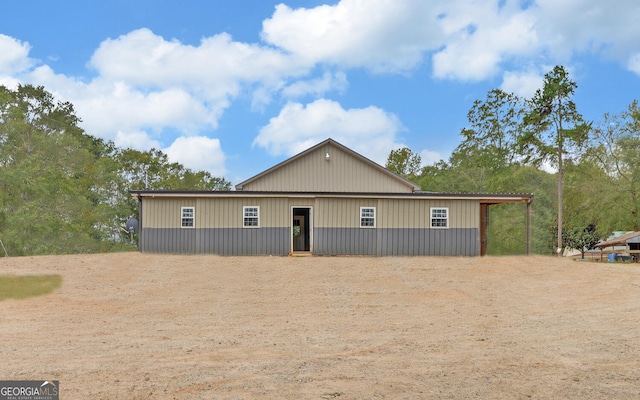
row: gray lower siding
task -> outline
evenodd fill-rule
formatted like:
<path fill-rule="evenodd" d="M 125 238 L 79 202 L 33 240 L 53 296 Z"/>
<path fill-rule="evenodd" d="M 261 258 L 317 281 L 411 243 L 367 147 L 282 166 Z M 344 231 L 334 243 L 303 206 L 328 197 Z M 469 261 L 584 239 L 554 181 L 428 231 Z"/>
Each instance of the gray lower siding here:
<path fill-rule="evenodd" d="M 406 229 L 402 228 L 390 229 L 334 228 L 320 228 L 314 230 L 314 254 L 321 255 L 339 255 L 343 254 L 381 256 L 480 256 L 480 249 L 479 230 L 474 228 L 442 229 Z"/>
<path fill-rule="evenodd" d="M 235 255 L 287 255 L 290 247 L 290 228 L 266 228 L 248 229 L 244 228 L 202 229 L 177 229 L 143 228 L 139 240 L 139 248 L 142 252 L 180 254 L 213 254 L 234 256 Z"/>
<path fill-rule="evenodd" d="M 314 228 L 313 253 L 319 255 L 419 256 L 480 256 L 479 230 L 475 228 L 441 229 L 402 229 Z M 291 250 L 290 228 L 265 228 L 253 229 L 233 228 L 211 229 L 157 229 L 143 228 L 140 237 L 139 247 L 142 252 L 182 254 L 256 255 L 287 255 Z"/>

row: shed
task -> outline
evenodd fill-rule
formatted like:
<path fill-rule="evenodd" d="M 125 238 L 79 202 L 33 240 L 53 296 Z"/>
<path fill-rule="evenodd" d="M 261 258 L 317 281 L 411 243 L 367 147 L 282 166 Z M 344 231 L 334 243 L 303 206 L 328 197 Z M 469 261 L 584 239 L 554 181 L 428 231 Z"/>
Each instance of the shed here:
<path fill-rule="evenodd" d="M 131 194 L 139 201 L 139 249 L 144 252 L 194 254 L 245 255 L 285 255 L 290 254 L 387 256 L 406 255 L 478 256 L 486 253 L 487 210 L 490 205 L 504 203 L 525 203 L 528 218 L 533 194 L 465 194 L 421 192 L 418 186 L 335 141 L 328 139 L 239 184 L 231 191 L 186 191 L 132 190 Z"/>
<path fill-rule="evenodd" d="M 637 262 L 640 258 L 640 231 L 634 231 L 636 232 L 631 232 L 612 238 L 606 240 L 595 245 L 601 250 L 601 259 L 603 254 L 617 254 L 621 256 L 629 256 L 633 258 L 633 260 Z"/>

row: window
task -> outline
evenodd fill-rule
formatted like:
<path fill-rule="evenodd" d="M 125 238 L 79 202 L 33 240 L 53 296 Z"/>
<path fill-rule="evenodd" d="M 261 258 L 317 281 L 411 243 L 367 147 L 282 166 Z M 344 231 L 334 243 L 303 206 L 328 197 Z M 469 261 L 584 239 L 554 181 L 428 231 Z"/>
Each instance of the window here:
<path fill-rule="evenodd" d="M 448 228 L 448 208 L 431 208 L 431 228 Z"/>
<path fill-rule="evenodd" d="M 252 228 L 259 228 L 259 206 L 244 206 L 243 209 L 243 227 Z"/>
<path fill-rule="evenodd" d="M 360 207 L 360 228 L 375 228 L 376 224 L 375 223 L 375 211 L 376 211 L 375 207 Z"/>
<path fill-rule="evenodd" d="M 194 207 L 182 207 L 181 210 L 181 227 L 184 228 L 193 228 L 194 226 L 194 216 L 195 212 Z"/>

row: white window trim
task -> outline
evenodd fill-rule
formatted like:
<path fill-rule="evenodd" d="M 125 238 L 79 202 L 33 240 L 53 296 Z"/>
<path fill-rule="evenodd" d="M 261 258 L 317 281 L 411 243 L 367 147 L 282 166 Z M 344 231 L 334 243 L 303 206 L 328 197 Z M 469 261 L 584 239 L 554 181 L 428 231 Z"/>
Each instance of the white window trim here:
<path fill-rule="evenodd" d="M 449 229 L 449 208 L 447 207 L 431 207 L 430 210 L 430 225 L 429 225 L 431 229 Z M 435 217 L 434 219 L 433 212 L 435 210 L 445 210 L 446 212 L 446 216 L 445 220 L 446 222 L 446 226 L 434 226 L 433 224 Z M 438 220 L 442 218 L 437 218 Z"/>
<path fill-rule="evenodd" d="M 186 229 L 191 229 L 195 228 L 195 207 L 193 206 L 184 206 L 186 207 L 181 207 L 180 218 L 180 224 L 181 228 Z M 186 210 L 191 210 L 192 212 L 192 217 L 189 218 L 193 221 L 192 222 L 191 226 L 187 226 L 183 224 L 183 220 L 185 219 L 184 214 L 185 209 Z"/>
<path fill-rule="evenodd" d="M 360 227 L 361 228 L 376 228 L 377 221 L 376 220 L 376 216 L 377 212 L 376 211 L 376 207 L 360 207 L 359 221 Z M 363 214 L 363 210 L 373 210 L 373 226 L 363 225 L 363 218 L 372 218 L 370 217 L 364 217 Z"/>
<path fill-rule="evenodd" d="M 260 228 L 260 206 L 243 206 L 242 221 L 242 227 L 245 228 L 251 229 L 252 228 Z M 245 222 L 245 218 L 256 218 L 257 220 L 257 225 L 246 225 Z M 246 214 L 246 210 L 249 209 L 256 209 L 256 213 L 258 214 L 254 217 L 247 217 Z"/>

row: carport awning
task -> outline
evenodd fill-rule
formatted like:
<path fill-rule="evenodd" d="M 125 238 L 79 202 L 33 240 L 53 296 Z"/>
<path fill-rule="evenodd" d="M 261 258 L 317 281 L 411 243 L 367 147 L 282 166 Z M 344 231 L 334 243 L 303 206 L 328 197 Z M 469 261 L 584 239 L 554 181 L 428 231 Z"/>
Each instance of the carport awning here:
<path fill-rule="evenodd" d="M 605 241 L 599 243 L 595 245 L 601 249 L 608 247 L 626 245 L 629 243 L 640 243 L 640 231 L 636 231 Z"/>

